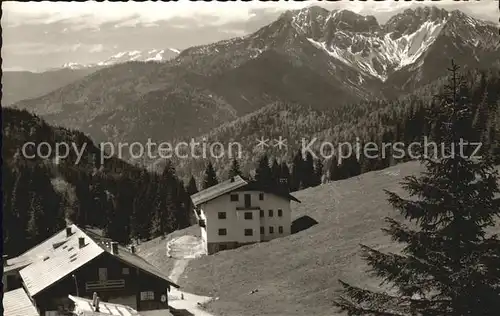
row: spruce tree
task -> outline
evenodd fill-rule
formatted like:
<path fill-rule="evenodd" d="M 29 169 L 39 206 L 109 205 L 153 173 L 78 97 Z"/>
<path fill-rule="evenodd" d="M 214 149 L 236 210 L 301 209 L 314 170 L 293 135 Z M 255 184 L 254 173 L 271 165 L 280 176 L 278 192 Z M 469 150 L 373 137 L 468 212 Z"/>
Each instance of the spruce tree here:
<path fill-rule="evenodd" d="M 329 160 L 328 179 L 331 181 L 336 181 L 341 179 L 340 171 L 338 163 L 338 159 L 334 156 Z"/>
<path fill-rule="evenodd" d="M 188 226 L 193 224 L 196 223 L 196 217 L 194 211 L 194 206 L 192 202 L 191 196 L 196 193 L 198 192 L 197 185 L 196 187 L 196 182 L 193 176 L 192 175 L 185 189 L 185 193 L 186 193 L 185 199 L 186 212 L 188 212 L 187 216 L 188 222 Z"/>
<path fill-rule="evenodd" d="M 350 155 L 350 156 L 344 159 L 343 162 L 344 170 L 344 174 L 345 178 L 348 178 L 360 175 L 361 173 L 361 166 L 355 155 Z"/>
<path fill-rule="evenodd" d="M 205 173 L 203 184 L 203 189 L 206 189 L 219 183 L 218 182 L 218 181 L 216 173 L 214 168 L 211 162 L 209 162 L 206 168 Z"/>
<path fill-rule="evenodd" d="M 314 159 L 311 153 L 307 152 L 303 166 L 303 187 L 305 188 L 310 187 L 315 185 L 316 179 L 315 167 L 314 163 Z"/>
<path fill-rule="evenodd" d="M 406 225 L 392 218 L 387 218 L 388 227 L 383 229 L 393 240 L 405 244 L 401 254 L 384 253 L 363 245 L 363 256 L 372 269 L 374 276 L 381 278 L 397 290 L 390 293 L 382 291 L 374 292 L 341 281 L 343 289 L 335 304 L 350 315 L 426 315 L 455 316 L 476 315 L 489 316 L 498 315 L 500 307 L 500 242 L 495 235 L 488 233 L 495 224 L 494 220 L 500 215 L 499 202 L 494 196 L 500 192 L 498 185 L 498 175 L 488 159 L 468 156 L 470 150 L 460 153 L 460 140 L 467 141 L 471 134 L 472 115 L 466 85 L 460 81 L 455 64 L 450 68 L 451 75 L 446 90 L 436 98 L 438 113 L 433 113 L 430 119 L 447 122 L 441 126 L 445 152 L 443 156 L 421 157 L 425 170 L 420 177 L 406 177 L 402 186 L 410 195 L 409 200 L 387 191 L 390 204 L 402 214 L 413 225 Z"/>
<path fill-rule="evenodd" d="M 323 170 L 324 168 L 323 163 L 321 159 L 317 159 L 316 162 L 314 169 L 314 180 L 313 185 L 316 186 L 322 184 L 323 176 Z"/>
<path fill-rule="evenodd" d="M 42 199 L 38 194 L 34 194 L 30 197 L 29 216 L 29 220 L 27 226 L 27 231 L 29 243 L 30 245 L 34 245 L 41 241 L 46 234 L 47 229 L 44 222 L 44 216 L 45 216 L 42 204 Z"/>
<path fill-rule="evenodd" d="M 180 187 L 182 186 L 177 178 L 175 167 L 171 161 L 167 161 L 166 166 L 162 174 L 162 181 L 166 191 L 165 200 L 165 212 L 162 218 L 164 230 L 164 233 L 169 233 L 179 228 L 180 227 L 179 223 L 185 215 L 183 203 L 183 195 L 184 187 L 180 192 Z"/>
<path fill-rule="evenodd" d="M 188 185 L 186 189 L 187 192 L 190 196 L 198 192 L 198 190 L 195 178 L 192 175 L 189 181 Z"/>
<path fill-rule="evenodd" d="M 289 191 L 290 189 L 290 171 L 288 166 L 286 162 L 283 161 L 280 166 L 280 178 L 281 188 L 285 189 L 285 191 Z"/>
<path fill-rule="evenodd" d="M 139 176 L 137 184 L 137 192 L 134 196 L 134 199 L 132 207 L 131 228 L 131 237 L 137 239 L 147 239 L 150 235 L 150 229 L 151 219 L 154 215 L 153 204 L 154 200 L 153 196 L 154 196 L 155 177 L 150 175 L 146 170 L 143 170 Z"/>
<path fill-rule="evenodd" d="M 242 176 L 242 173 L 240 169 L 240 166 L 236 158 L 233 158 L 231 166 L 229 173 L 229 177 L 232 178 L 230 177 Z"/>
<path fill-rule="evenodd" d="M 304 162 L 302 152 L 301 150 L 298 150 L 294 157 L 293 156 L 292 167 L 291 180 L 290 189 L 292 192 L 300 189 L 302 185 L 304 176 L 303 173 L 303 169 Z"/>
<path fill-rule="evenodd" d="M 134 187 L 132 180 L 126 175 L 116 183 L 117 188 L 115 193 L 113 196 L 113 203 L 116 215 L 112 224 L 114 227 L 114 232 L 115 236 L 113 239 L 123 244 L 129 243 L 131 234 L 132 226 L 136 224 L 131 221 L 134 216 L 133 203 L 134 205 L 134 196 L 137 192 Z"/>
<path fill-rule="evenodd" d="M 281 167 L 276 158 L 274 158 L 271 167 L 271 171 L 273 184 L 280 185 L 281 171 Z"/>
<path fill-rule="evenodd" d="M 189 220 L 190 224 L 192 224 L 196 223 L 196 217 L 194 211 L 194 206 L 190 197 L 194 194 L 198 192 L 198 190 L 195 178 L 192 175 L 187 186 L 186 190 L 188 197 L 187 196 L 188 200 L 187 206 L 188 205 L 189 216 Z"/>
<path fill-rule="evenodd" d="M 269 162 L 268 156 L 264 154 L 259 160 L 258 165 L 255 172 L 255 181 L 260 185 L 264 187 L 271 187 L 273 184 L 272 171 Z"/>

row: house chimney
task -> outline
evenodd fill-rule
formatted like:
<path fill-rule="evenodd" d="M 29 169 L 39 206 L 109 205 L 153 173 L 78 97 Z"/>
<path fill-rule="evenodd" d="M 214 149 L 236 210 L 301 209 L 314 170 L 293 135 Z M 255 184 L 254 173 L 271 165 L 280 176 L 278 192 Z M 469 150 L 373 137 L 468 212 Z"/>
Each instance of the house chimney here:
<path fill-rule="evenodd" d="M 72 235 L 72 230 L 71 226 L 67 227 L 66 228 L 66 236 L 69 237 Z"/>
<path fill-rule="evenodd" d="M 99 307 L 100 300 L 99 296 L 96 297 L 95 312 L 100 312 Z"/>
<path fill-rule="evenodd" d="M 83 237 L 79 237 L 78 240 L 79 248 L 83 248 L 85 245 L 85 238 Z"/>
<path fill-rule="evenodd" d="M 135 254 L 135 252 L 136 250 L 134 245 L 133 244 L 130 248 L 131 253 L 134 254 Z"/>
<path fill-rule="evenodd" d="M 118 243 L 116 242 L 111 242 L 111 250 L 112 254 L 117 255 L 118 255 Z"/>
<path fill-rule="evenodd" d="M 93 304 L 94 310 L 95 312 L 99 312 L 99 305 L 100 299 L 95 291 L 93 294 L 92 306 Z"/>

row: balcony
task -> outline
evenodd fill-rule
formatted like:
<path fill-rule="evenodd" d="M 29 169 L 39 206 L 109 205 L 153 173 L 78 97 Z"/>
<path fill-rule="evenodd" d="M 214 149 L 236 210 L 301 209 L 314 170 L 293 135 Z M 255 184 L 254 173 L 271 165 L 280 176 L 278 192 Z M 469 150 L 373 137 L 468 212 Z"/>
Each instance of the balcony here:
<path fill-rule="evenodd" d="M 86 282 L 85 286 L 87 291 L 98 290 L 106 290 L 121 289 L 125 287 L 125 280 L 123 279 L 120 279 L 116 280 L 110 280 L 94 281 Z"/>
<path fill-rule="evenodd" d="M 258 210 L 262 209 L 258 206 L 240 206 L 235 208 L 237 209 L 235 210 L 240 211 L 247 211 Z"/>

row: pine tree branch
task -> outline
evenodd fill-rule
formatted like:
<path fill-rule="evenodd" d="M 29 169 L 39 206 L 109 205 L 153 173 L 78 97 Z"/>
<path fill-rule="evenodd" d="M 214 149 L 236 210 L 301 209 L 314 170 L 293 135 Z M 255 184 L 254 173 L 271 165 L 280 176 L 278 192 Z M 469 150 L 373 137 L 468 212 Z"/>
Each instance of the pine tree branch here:
<path fill-rule="evenodd" d="M 424 200 L 418 201 L 413 201 L 404 199 L 392 192 L 385 190 L 386 194 L 389 196 L 388 201 L 395 209 L 399 210 L 406 219 L 410 221 L 415 221 L 425 229 L 432 229 L 444 222 L 451 219 L 452 216 L 446 217 L 439 205 Z"/>
<path fill-rule="evenodd" d="M 334 305 L 344 311 L 347 311 L 348 315 L 351 316 L 369 315 L 374 316 L 405 316 L 408 314 L 382 311 L 377 310 L 369 308 L 366 308 L 352 302 L 347 298 L 341 295 L 335 302 L 334 300 Z"/>
<path fill-rule="evenodd" d="M 443 238 L 435 233 L 423 231 L 418 232 L 410 229 L 407 226 L 400 223 L 391 218 L 385 218 L 390 227 L 381 229 L 387 234 L 390 235 L 393 240 L 398 242 L 407 244 L 402 252 L 418 258 L 423 262 L 429 263 L 438 262 L 441 264 L 447 260 L 446 256 L 444 256 L 442 251 L 444 243 Z"/>
<path fill-rule="evenodd" d="M 341 308 L 353 312 L 357 312 L 357 315 L 374 315 L 401 316 L 408 315 L 409 309 L 409 300 L 405 298 L 401 298 L 389 295 L 385 293 L 379 293 L 366 290 L 351 285 L 341 280 L 339 280 L 342 286 L 344 295 L 340 296 L 342 302 L 335 302 L 336 305 Z"/>
<path fill-rule="evenodd" d="M 430 264 L 412 256 L 402 256 L 391 253 L 387 254 L 381 252 L 363 245 L 361 245 L 362 249 L 362 256 L 371 267 L 371 274 L 383 280 L 382 284 L 389 284 L 399 290 L 399 292 L 406 296 L 418 295 L 423 297 L 436 287 L 438 284 L 436 277 L 443 273 L 443 268 Z"/>
<path fill-rule="evenodd" d="M 353 286 L 339 279 L 342 286 L 342 294 L 334 304 L 342 310 L 347 311 L 349 315 L 357 315 L 404 316 L 422 315 L 429 316 L 442 316 L 448 314 L 445 312 L 449 307 L 449 299 L 439 300 L 416 299 L 409 296 L 398 297 L 385 293 L 370 291 Z"/>

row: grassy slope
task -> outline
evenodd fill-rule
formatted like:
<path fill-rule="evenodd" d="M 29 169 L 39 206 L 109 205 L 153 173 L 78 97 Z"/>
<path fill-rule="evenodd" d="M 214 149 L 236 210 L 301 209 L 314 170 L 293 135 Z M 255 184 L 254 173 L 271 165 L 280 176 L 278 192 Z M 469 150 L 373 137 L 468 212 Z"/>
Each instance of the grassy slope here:
<path fill-rule="evenodd" d="M 173 232 L 164 238 L 160 237 L 144 242 L 137 246 L 137 253 L 146 260 L 157 267 L 159 267 L 165 274 L 169 275 L 173 268 L 175 264 L 175 259 L 169 258 L 166 253 L 166 247 L 167 243 L 171 240 L 185 235 L 189 235 L 200 236 L 200 231 L 198 226 L 191 226 L 191 227 Z"/>
<path fill-rule="evenodd" d="M 193 260 L 189 264 L 180 284 L 184 290 L 220 298 L 207 307 L 217 315 L 288 315 L 335 315 L 336 311 L 332 305 L 338 286 L 337 278 L 343 278 L 353 282 L 376 286 L 378 283 L 366 279 L 366 274 L 360 273 L 365 267 L 359 256 L 359 243 L 364 243 L 382 249 L 387 249 L 388 239 L 380 231 L 385 216 L 396 214 L 388 205 L 383 189 L 388 189 L 402 193 L 398 184 L 402 177 L 418 172 L 419 166 L 415 162 L 400 165 L 384 170 L 365 174 L 360 177 L 331 183 L 301 191 L 295 194 L 303 203 L 293 205 L 293 219 L 307 215 L 319 222 L 315 226 L 291 236 L 264 243 L 252 245 Z M 255 294 L 249 294 L 253 289 L 259 289 Z"/>
<path fill-rule="evenodd" d="M 400 182 L 404 176 L 416 174 L 422 169 L 418 163 L 412 162 L 391 167 L 384 170 L 367 173 L 358 177 L 326 184 L 294 193 L 294 195 L 301 200 L 301 204 L 292 203 L 293 219 L 306 215 L 316 220 L 318 224 L 308 229 L 288 237 L 278 239 L 265 243 L 251 245 L 191 260 L 179 282 L 183 290 L 202 295 L 207 295 L 219 298 L 207 305 L 210 311 L 219 316 L 281 315 L 285 316 L 304 315 L 327 316 L 338 315 L 332 304 L 339 288 L 338 279 L 341 278 L 355 284 L 374 289 L 379 287 L 379 281 L 370 278 L 366 272 L 367 267 L 359 256 L 359 244 L 363 243 L 383 251 L 397 251 L 399 246 L 394 244 L 380 231 L 385 225 L 383 220 L 387 215 L 401 220 L 397 212 L 391 208 L 387 201 L 384 189 L 405 195 L 404 191 L 400 188 Z M 143 252 L 148 260 L 166 271 L 171 271 L 174 262 L 154 253 L 156 247 L 164 256 L 165 238 L 163 242 L 155 240 L 146 243 L 148 250 Z M 174 236 L 168 236 L 166 240 L 186 234 L 200 234 L 194 225 L 186 230 L 176 232 Z M 251 290 L 259 290 L 255 293 L 250 295 Z"/>

